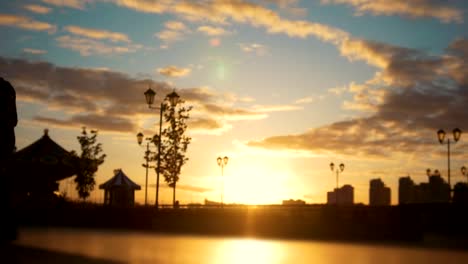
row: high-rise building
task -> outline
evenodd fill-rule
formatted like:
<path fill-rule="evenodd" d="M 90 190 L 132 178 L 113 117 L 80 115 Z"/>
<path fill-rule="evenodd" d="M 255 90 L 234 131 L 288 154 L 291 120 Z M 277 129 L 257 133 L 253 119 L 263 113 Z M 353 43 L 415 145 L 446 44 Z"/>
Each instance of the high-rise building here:
<path fill-rule="evenodd" d="M 412 179 L 408 176 L 404 177 L 400 177 L 399 182 L 398 196 L 399 204 L 403 204 L 414 203 L 415 201 L 415 185 Z"/>
<path fill-rule="evenodd" d="M 386 187 L 382 180 L 380 179 L 373 179 L 370 181 L 369 198 L 369 205 L 373 206 L 390 205 L 391 201 L 391 192 L 390 188 Z"/>
<path fill-rule="evenodd" d="M 354 204 L 354 188 L 350 185 L 345 185 L 340 188 L 335 188 L 334 191 L 328 192 L 327 193 L 327 204 L 351 205 Z"/>
<path fill-rule="evenodd" d="M 399 180 L 399 204 L 418 203 L 446 203 L 450 202 L 450 187 L 439 174 L 429 176 L 429 182 L 418 184 L 420 185 L 415 185 L 409 176 L 407 177 L 401 177 Z"/>

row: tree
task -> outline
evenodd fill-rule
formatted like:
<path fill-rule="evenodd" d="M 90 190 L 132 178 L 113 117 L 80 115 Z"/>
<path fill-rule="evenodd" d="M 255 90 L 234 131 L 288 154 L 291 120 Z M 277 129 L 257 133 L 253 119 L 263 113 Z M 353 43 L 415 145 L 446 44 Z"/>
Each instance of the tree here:
<path fill-rule="evenodd" d="M 75 157 L 75 168 L 77 172 L 75 179 L 76 187 L 80 198 L 84 200 L 89 196 L 95 185 L 95 174 L 97 171 L 99 166 L 103 163 L 106 156 L 105 154 L 100 154 L 102 151 L 102 144 L 97 142 L 97 138 L 98 130 L 91 130 L 89 134 L 84 126 L 80 137 L 79 135 L 77 138 L 81 147 L 81 155 L 79 156 L 73 151 L 72 153 Z"/>
<path fill-rule="evenodd" d="M 176 185 L 179 180 L 180 173 L 183 166 L 188 160 L 186 153 L 191 140 L 191 138 L 185 135 L 187 124 L 186 122 L 189 118 L 189 113 L 193 107 L 184 105 L 185 101 L 177 97 L 177 104 L 171 105 L 169 98 L 167 96 L 163 102 L 162 108 L 164 107 L 163 115 L 164 119 L 168 124 L 162 132 L 161 138 L 156 134 L 154 138 L 154 142 L 157 146 L 161 141 L 161 151 L 160 172 L 164 177 L 166 183 L 173 188 L 173 205 L 176 206 Z"/>

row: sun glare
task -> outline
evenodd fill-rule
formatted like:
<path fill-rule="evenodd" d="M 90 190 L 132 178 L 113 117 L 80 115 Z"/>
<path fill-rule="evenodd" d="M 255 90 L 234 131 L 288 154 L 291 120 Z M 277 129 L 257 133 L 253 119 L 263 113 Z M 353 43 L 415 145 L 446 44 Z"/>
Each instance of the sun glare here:
<path fill-rule="evenodd" d="M 267 204 L 278 203 L 287 198 L 287 192 L 285 189 L 285 181 L 289 176 L 287 170 L 279 168 L 275 166 L 266 164 L 260 164 L 239 166 L 234 162 L 231 167 L 227 166 L 225 171 L 224 178 L 219 180 L 224 180 L 225 202 L 230 203 L 237 203 L 254 205 L 257 204 Z M 219 190 L 222 188 L 217 188 L 215 189 Z M 221 186 L 222 182 L 218 185 Z"/>

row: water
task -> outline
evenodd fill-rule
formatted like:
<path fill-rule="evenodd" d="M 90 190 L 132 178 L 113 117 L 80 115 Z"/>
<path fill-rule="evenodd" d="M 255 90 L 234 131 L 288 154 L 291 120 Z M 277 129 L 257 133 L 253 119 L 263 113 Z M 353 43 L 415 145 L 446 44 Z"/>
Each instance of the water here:
<path fill-rule="evenodd" d="M 77 229 L 43 229 L 21 228 L 19 234 L 17 244 L 31 247 L 101 259 L 111 260 L 128 263 L 214 263 L 267 264 L 282 263 L 340 263 L 358 264 L 377 263 L 381 264 L 392 263 L 409 263 L 413 264 L 422 263 L 426 264 L 435 263 L 468 263 L 468 252 L 437 249 L 410 248 L 391 246 L 304 241 L 270 240 L 239 238 L 228 238 L 176 235 L 150 234 L 134 232 L 85 230 Z"/>

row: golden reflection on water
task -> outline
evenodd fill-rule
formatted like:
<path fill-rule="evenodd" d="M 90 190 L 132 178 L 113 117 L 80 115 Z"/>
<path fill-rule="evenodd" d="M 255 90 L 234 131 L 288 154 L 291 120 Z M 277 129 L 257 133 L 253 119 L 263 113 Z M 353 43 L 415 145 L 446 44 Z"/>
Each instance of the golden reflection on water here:
<path fill-rule="evenodd" d="M 468 263 L 468 251 L 452 251 L 436 249 L 369 245 L 359 244 L 329 243 L 313 241 L 301 241 L 271 240 L 232 238 L 154 234 L 131 232 L 119 232 L 72 229 L 43 229 L 20 229 L 19 238 L 15 243 L 20 245 L 88 257 L 117 261 L 121 263 L 179 263 L 226 264 L 234 263 L 238 264 L 313 263 L 385 264 L 402 263 L 420 264 L 441 263 L 447 264 L 454 263 Z"/>
<path fill-rule="evenodd" d="M 215 252 L 216 252 L 210 262 L 214 264 L 221 263 L 232 264 L 236 263 L 247 264 L 270 263 L 284 263 L 284 255 L 280 243 L 269 241 L 264 241 L 252 239 L 232 239 L 230 240 L 226 240 L 216 245 Z"/>

